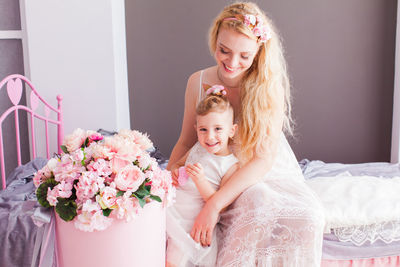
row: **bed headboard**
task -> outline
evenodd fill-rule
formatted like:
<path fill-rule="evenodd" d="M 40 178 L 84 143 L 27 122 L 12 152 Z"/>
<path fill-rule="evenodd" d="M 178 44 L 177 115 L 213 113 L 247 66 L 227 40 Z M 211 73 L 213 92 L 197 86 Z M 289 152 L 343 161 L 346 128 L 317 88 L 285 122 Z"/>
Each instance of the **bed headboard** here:
<path fill-rule="evenodd" d="M 35 120 L 41 120 L 44 122 L 45 128 L 46 155 L 48 159 L 50 158 L 49 139 L 49 123 L 57 126 L 57 141 L 58 153 L 61 153 L 61 146 L 63 139 L 63 127 L 62 98 L 61 94 L 57 96 L 57 108 L 55 108 L 50 105 L 40 96 L 35 88 L 27 78 L 18 74 L 14 74 L 6 77 L 0 83 L 0 90 L 6 85 L 8 96 L 11 101 L 12 106 L 3 113 L 0 117 L 0 164 L 1 170 L 2 188 L 6 189 L 6 180 L 4 156 L 3 131 L 3 122 L 10 114 L 14 114 L 15 127 L 16 145 L 18 166 L 22 165 L 21 160 L 20 133 L 19 124 L 19 118 L 18 114 L 19 110 L 23 110 L 27 112 L 30 122 L 30 132 L 31 154 L 33 158 L 37 157 L 36 147 L 35 126 Z M 21 99 L 23 88 L 27 89 L 27 84 L 31 89 L 29 97 L 30 106 L 26 105 L 26 106 L 19 104 Z M 44 116 L 39 114 L 37 110 L 40 100 L 44 107 Z M 56 112 L 57 120 L 50 119 L 50 112 Z M 25 82 L 25 87 L 23 86 L 23 82 Z M 26 90 L 26 94 L 28 97 L 28 93 Z"/>

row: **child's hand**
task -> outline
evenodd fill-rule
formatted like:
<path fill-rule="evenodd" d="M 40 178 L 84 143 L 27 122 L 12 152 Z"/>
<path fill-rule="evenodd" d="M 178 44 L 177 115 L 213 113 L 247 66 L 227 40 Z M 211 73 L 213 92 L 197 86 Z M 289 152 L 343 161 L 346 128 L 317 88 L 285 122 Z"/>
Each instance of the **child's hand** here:
<path fill-rule="evenodd" d="M 188 164 L 186 167 L 186 171 L 190 178 L 195 181 L 198 181 L 205 178 L 204 171 L 204 170 L 201 164 L 200 163 L 197 163 L 193 164 Z"/>

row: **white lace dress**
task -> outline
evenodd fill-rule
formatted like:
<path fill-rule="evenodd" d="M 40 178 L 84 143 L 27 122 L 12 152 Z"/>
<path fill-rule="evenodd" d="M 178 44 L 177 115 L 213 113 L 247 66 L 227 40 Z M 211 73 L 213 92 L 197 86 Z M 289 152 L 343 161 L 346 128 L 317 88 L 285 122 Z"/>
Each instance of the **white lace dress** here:
<path fill-rule="evenodd" d="M 196 218 L 204 205 L 204 201 L 201 196 L 193 181 L 189 178 L 186 184 L 177 188 L 175 202 L 173 206 L 168 208 L 167 213 L 167 229 L 168 239 L 167 256 L 168 262 L 180 267 L 201 266 L 211 267 L 216 265 L 216 260 L 218 249 L 218 244 L 216 236 L 216 232 L 214 230 L 212 244 L 210 247 L 203 247 L 194 241 L 189 234 Z M 232 154 L 225 156 L 218 156 L 210 153 L 197 142 L 190 151 L 187 159 L 186 164 L 200 163 L 204 169 L 205 175 L 215 190 L 218 190 L 221 179 L 228 170 L 237 162 L 237 158 Z"/>
<path fill-rule="evenodd" d="M 293 153 L 286 139 L 282 133 L 277 155 L 272 168 L 267 174 L 263 181 L 252 186 L 242 193 L 221 216 L 218 229 L 219 252 L 216 266 L 238 266 L 242 267 L 247 266 L 290 267 L 294 266 L 309 267 L 320 266 L 321 259 L 324 222 L 324 213 L 320 202 L 311 190 L 306 186 L 301 170 Z"/>
<path fill-rule="evenodd" d="M 278 267 L 313 267 L 320 266 L 321 260 L 324 223 L 324 212 L 320 201 L 311 189 L 305 184 L 304 177 L 294 154 L 283 133 L 282 133 L 277 155 L 272 168 L 260 183 L 255 184 L 246 190 L 230 205 L 226 211 L 220 214 L 220 220 L 216 228 L 218 243 L 218 253 L 216 267 L 240 267 L 255 266 Z M 198 102 L 205 96 L 202 86 L 203 71 L 201 71 Z"/>

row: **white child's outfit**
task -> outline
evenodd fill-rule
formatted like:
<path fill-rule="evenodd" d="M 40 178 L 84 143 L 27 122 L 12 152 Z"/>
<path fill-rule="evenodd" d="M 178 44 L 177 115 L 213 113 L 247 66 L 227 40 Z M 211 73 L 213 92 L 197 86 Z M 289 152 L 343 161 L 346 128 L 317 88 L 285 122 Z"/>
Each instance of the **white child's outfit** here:
<path fill-rule="evenodd" d="M 216 265 L 216 258 L 218 251 L 218 247 L 216 235 L 216 231 L 214 229 L 211 245 L 210 247 L 203 247 L 189 236 L 195 220 L 205 203 L 194 182 L 189 178 L 187 182 L 183 186 L 179 186 L 176 191 L 176 199 L 174 205 L 167 209 L 167 228 L 168 240 L 167 257 L 169 262 L 180 267 L 203 266 L 212 267 Z M 197 142 L 190 151 L 185 164 L 191 164 L 200 163 L 204 170 L 205 176 L 215 190 L 218 190 L 222 178 L 229 169 L 239 160 L 232 154 L 225 156 L 219 156 L 210 153 Z"/>

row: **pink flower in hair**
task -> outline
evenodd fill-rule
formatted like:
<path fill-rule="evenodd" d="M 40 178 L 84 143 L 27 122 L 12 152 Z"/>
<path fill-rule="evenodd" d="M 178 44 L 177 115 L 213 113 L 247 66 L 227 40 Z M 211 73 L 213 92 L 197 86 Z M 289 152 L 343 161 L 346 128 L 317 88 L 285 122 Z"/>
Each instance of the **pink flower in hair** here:
<path fill-rule="evenodd" d="M 265 42 L 271 39 L 272 38 L 271 31 L 269 27 L 265 25 L 264 24 L 261 28 L 261 33 L 260 38 L 261 42 Z"/>
<path fill-rule="evenodd" d="M 213 86 L 209 88 L 206 92 L 207 95 L 211 94 L 218 95 L 226 95 L 226 91 L 224 87 L 225 86 L 219 85 L 213 85 Z"/>
<path fill-rule="evenodd" d="M 262 35 L 262 31 L 261 27 L 257 26 L 253 29 L 253 32 L 256 37 L 260 37 Z"/>
<path fill-rule="evenodd" d="M 253 25 L 254 26 L 256 25 L 257 19 L 254 15 L 248 14 L 247 13 L 244 17 L 244 24 L 247 26 Z"/>

